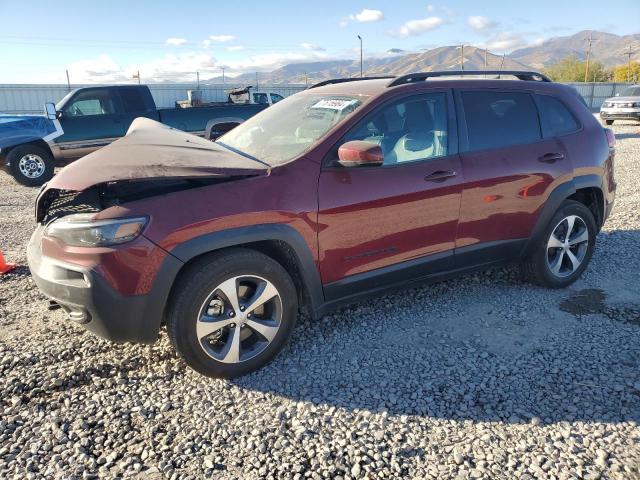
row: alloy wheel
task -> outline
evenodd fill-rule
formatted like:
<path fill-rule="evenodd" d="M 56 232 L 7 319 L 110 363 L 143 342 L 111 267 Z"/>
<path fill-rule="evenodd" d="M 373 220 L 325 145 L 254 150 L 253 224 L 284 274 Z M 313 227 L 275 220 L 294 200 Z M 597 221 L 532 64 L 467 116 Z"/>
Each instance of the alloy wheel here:
<path fill-rule="evenodd" d="M 265 350 L 277 334 L 282 323 L 283 308 L 280 295 L 273 283 L 261 277 L 246 275 L 233 277 L 221 283 L 211 292 L 201 307 L 196 323 L 196 333 L 198 342 L 205 353 L 216 361 L 227 363 L 237 363 L 247 361 Z"/>
<path fill-rule="evenodd" d="M 585 221 L 577 215 L 569 215 L 560 221 L 553 230 L 547 242 L 547 264 L 552 274 L 558 277 L 566 277 L 572 275 L 580 266 L 584 260 L 587 252 L 589 239 L 589 232 Z"/>

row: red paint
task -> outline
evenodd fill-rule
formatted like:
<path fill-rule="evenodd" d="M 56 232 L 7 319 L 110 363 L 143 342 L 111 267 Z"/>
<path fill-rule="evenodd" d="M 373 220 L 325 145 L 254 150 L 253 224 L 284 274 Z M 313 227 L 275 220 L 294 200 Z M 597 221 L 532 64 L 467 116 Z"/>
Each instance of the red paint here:
<path fill-rule="evenodd" d="M 109 249 L 67 247 L 52 239 L 43 238 L 42 254 L 59 260 L 92 268 L 122 294 L 135 295 L 147 293 L 163 258 L 179 244 L 195 237 L 232 228 L 267 223 L 287 224 L 300 233 L 316 261 L 323 283 L 333 282 L 351 275 L 438 253 L 452 252 L 455 248 L 495 241 L 528 237 L 550 192 L 557 186 L 575 175 L 599 175 L 603 180 L 603 193 L 608 204 L 613 201 L 615 186 L 613 175 L 613 151 L 607 142 L 607 134 L 588 112 L 581 115 L 582 130 L 559 140 L 543 140 L 533 144 L 469 153 L 387 167 L 341 168 L 322 164 L 326 155 L 352 126 L 382 102 L 407 95 L 452 88 L 479 88 L 523 89 L 522 81 L 448 80 L 424 82 L 386 89 L 385 81 L 353 82 L 313 89 L 311 93 L 365 94 L 362 107 L 342 124 L 338 125 L 301 157 L 285 165 L 271 169 L 268 175 L 162 195 L 103 210 L 95 217 L 110 218 L 132 215 L 147 215 L 151 218 L 143 237 L 134 242 Z M 574 93 L 555 84 L 528 81 L 526 88 L 544 93 L 560 93 L 569 106 L 580 101 Z M 538 157 L 560 151 L 566 158 L 554 163 L 539 162 Z M 456 172 L 455 176 L 432 182 L 425 181 L 425 177 L 440 171 Z"/>

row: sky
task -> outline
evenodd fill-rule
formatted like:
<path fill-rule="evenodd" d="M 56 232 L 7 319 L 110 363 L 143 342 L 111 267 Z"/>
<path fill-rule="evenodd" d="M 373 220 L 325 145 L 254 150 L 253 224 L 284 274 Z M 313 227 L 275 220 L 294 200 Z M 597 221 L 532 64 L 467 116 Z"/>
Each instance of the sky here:
<path fill-rule="evenodd" d="M 606 4 L 599 0 L 478 1 L 464 0 L 433 3 L 410 0 L 381 1 L 311 0 L 255 2 L 243 1 L 88 0 L 82 1 L 60 0 L 0 0 L 0 83 L 65 83 L 68 69 L 72 83 L 99 82 L 131 82 L 133 75 L 139 70 L 143 81 L 193 81 L 198 71 L 202 80 L 221 75 L 224 66 L 227 78 L 239 73 L 272 70 L 288 63 L 359 58 L 359 34 L 363 39 L 364 56 L 383 56 L 396 49 L 411 52 L 447 45 L 467 44 L 485 47 L 498 54 L 541 42 L 550 37 L 569 35 L 582 30 L 600 30 L 622 35 L 640 32 L 640 0 L 616 0 Z"/>

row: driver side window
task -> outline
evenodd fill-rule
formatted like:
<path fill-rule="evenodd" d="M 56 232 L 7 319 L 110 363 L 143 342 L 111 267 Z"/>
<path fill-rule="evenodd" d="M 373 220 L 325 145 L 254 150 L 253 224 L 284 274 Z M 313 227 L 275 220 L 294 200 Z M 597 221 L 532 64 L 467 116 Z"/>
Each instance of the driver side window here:
<path fill-rule="evenodd" d="M 73 117 L 88 116 L 113 114 L 115 111 L 113 100 L 108 91 L 104 90 L 99 91 L 95 90 L 90 90 L 79 92 L 72 101 L 72 102 L 65 107 L 64 112 L 66 116 Z"/>
<path fill-rule="evenodd" d="M 443 156 L 448 154 L 447 107 L 446 93 L 433 93 L 411 96 L 395 102 L 374 112 L 366 117 L 353 128 L 344 138 L 340 144 L 356 140 L 370 142 L 380 146 L 384 156 L 383 165 L 391 165 Z"/>

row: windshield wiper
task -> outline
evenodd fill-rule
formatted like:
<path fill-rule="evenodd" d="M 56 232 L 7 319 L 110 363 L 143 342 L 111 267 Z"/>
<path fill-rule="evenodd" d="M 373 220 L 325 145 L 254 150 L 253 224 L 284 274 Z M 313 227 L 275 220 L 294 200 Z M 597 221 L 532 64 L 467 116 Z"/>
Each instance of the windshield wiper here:
<path fill-rule="evenodd" d="M 271 167 L 271 165 L 248 154 L 225 144 L 226 143 L 216 141 L 215 144 L 223 147 L 233 152 L 251 160 L 255 161 L 268 167 Z"/>

